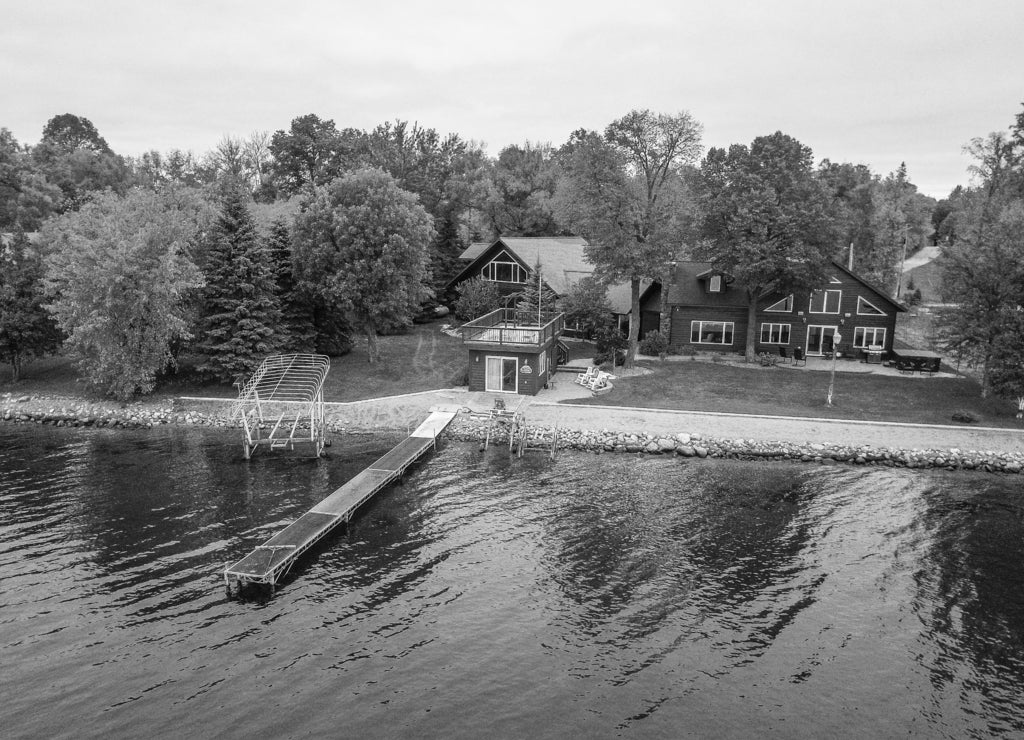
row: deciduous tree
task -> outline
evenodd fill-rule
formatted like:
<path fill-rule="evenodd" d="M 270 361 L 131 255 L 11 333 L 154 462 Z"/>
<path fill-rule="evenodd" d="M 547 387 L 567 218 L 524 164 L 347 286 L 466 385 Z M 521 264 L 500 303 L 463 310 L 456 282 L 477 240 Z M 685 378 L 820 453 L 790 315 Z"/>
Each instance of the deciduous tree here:
<path fill-rule="evenodd" d="M 672 115 L 635 110 L 608 125 L 602 138 L 594 132 L 577 131 L 558 154 L 563 171 L 555 198 L 558 219 L 588 239 L 587 256 L 603 279 L 610 281 L 627 280 L 631 287 L 631 308 L 626 366 L 630 368 L 638 348 L 640 320 L 640 284 L 645 279 L 661 279 L 669 262 L 681 252 L 686 233 L 687 198 L 682 176 L 683 168 L 700 156 L 702 127 L 687 111 Z"/>
<path fill-rule="evenodd" d="M 791 292 L 809 289 L 821 278 L 836 247 L 827 191 L 813 171 L 811 149 L 781 132 L 754 139 L 750 146 L 732 145 L 728 150 L 716 148 L 710 150 L 701 165 L 699 179 L 702 245 L 701 255 L 745 287 L 748 308 L 746 359 L 753 362 L 757 335 L 756 314 L 757 299 L 771 291 Z"/>
<path fill-rule="evenodd" d="M 964 194 L 957 212 L 957 238 L 949 244 L 943 244 L 940 259 L 944 298 L 956 304 L 940 313 L 941 341 L 946 349 L 980 371 L 982 395 L 1017 392 L 1016 379 L 1019 375 L 1019 347 L 1024 345 L 1024 198 L 1018 197 L 1016 184 L 1022 164 L 1020 149 L 1004 133 L 972 141 L 967 150 L 976 158 L 972 170 L 977 184 Z"/>
<path fill-rule="evenodd" d="M 48 251 L 45 284 L 51 301 L 49 308 L 67 337 L 66 344 L 86 379 L 106 394 L 125 400 L 153 389 L 157 373 L 172 363 L 171 342 L 189 337 L 184 305 L 187 292 L 202 286 L 202 275 L 187 255 L 188 244 L 199 228 L 193 213 L 161 194 L 135 189 L 123 198 L 112 193 L 101 194 L 77 211 L 68 213 L 44 225 L 42 241 Z"/>
<path fill-rule="evenodd" d="M 43 308 L 44 299 L 42 280 L 44 271 L 42 259 L 23 231 L 19 230 L 8 240 L 0 240 L 0 360 L 11 365 L 14 382 L 19 379 L 24 363 L 28 358 L 41 356 L 55 351 L 60 347 L 61 336 L 51 315 Z"/>
<path fill-rule="evenodd" d="M 294 237 L 295 271 L 302 284 L 328 304 L 344 307 L 353 325 L 366 335 L 370 362 L 379 361 L 377 334 L 382 329 L 409 325 L 421 302 L 430 298 L 429 245 L 434 236 L 432 219 L 413 194 L 399 188 L 392 176 L 378 169 L 364 169 L 339 178 L 322 190 L 297 219 Z"/>

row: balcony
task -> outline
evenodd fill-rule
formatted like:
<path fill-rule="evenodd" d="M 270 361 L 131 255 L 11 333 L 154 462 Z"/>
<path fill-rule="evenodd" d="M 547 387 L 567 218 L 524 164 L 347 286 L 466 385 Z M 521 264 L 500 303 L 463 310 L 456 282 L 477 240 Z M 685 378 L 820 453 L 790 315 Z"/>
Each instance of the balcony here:
<path fill-rule="evenodd" d="M 539 350 L 555 340 L 562 332 L 564 325 L 564 313 L 546 313 L 538 317 L 537 313 L 503 308 L 491 312 L 467 323 L 460 328 L 464 344 L 471 346 L 501 347 L 511 349 Z"/>

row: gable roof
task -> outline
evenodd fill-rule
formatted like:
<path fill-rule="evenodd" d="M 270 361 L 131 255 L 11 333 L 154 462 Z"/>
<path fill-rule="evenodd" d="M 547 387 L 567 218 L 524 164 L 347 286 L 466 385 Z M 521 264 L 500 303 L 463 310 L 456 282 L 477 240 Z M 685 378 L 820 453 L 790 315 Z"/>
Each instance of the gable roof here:
<path fill-rule="evenodd" d="M 747 306 L 745 292 L 739 284 L 730 282 L 731 287 L 719 293 L 710 293 L 703 287 L 703 280 L 721 271 L 712 269 L 712 262 L 676 262 L 668 292 L 668 303 L 672 305 L 743 307 Z M 904 305 L 891 298 L 884 292 L 848 269 L 836 260 L 831 265 L 862 285 L 898 312 L 908 310 Z"/>
<path fill-rule="evenodd" d="M 453 286 L 480 268 L 482 264 L 503 248 L 531 271 L 539 262 L 544 279 L 550 288 L 560 295 L 566 294 L 571 285 L 583 277 L 593 273 L 593 266 L 586 260 L 584 249 L 588 242 L 581 237 L 569 236 L 565 237 L 502 237 L 490 243 L 474 243 L 461 254 L 459 259 L 470 259 L 469 263 L 448 284 Z"/>
<path fill-rule="evenodd" d="M 463 261 L 472 261 L 478 257 L 490 246 L 491 242 L 473 242 L 459 255 L 459 259 Z"/>

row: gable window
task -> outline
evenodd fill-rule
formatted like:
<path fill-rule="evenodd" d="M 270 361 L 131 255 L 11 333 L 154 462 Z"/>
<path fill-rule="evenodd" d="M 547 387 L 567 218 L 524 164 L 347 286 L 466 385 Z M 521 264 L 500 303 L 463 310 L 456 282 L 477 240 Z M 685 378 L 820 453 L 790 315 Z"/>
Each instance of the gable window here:
<path fill-rule="evenodd" d="M 874 327 L 855 327 L 853 346 L 856 348 L 867 348 L 873 346 L 885 347 L 886 332 L 886 328 Z"/>
<path fill-rule="evenodd" d="M 881 316 L 886 313 L 876 306 L 862 297 L 858 295 L 857 306 L 857 315 L 868 315 Z"/>
<path fill-rule="evenodd" d="M 783 299 L 772 304 L 763 310 L 767 312 L 781 312 L 792 313 L 794 306 L 794 298 L 793 294 L 791 294 Z"/>
<path fill-rule="evenodd" d="M 709 278 L 708 289 L 709 292 L 714 293 L 721 292 L 722 283 L 722 279 L 721 275 L 713 275 Z"/>
<path fill-rule="evenodd" d="M 809 313 L 820 313 L 839 314 L 842 292 L 842 290 L 817 290 L 812 293 L 809 304 Z"/>
<path fill-rule="evenodd" d="M 500 282 L 523 283 L 527 282 L 527 272 L 505 252 L 502 252 L 481 269 L 481 277 L 486 280 Z"/>
<path fill-rule="evenodd" d="M 841 280 L 840 280 L 834 276 L 830 276 L 829 281 L 832 284 L 841 284 Z"/>
<path fill-rule="evenodd" d="M 691 343 L 702 344 L 731 345 L 733 342 L 734 322 L 698 321 L 691 321 Z"/>
<path fill-rule="evenodd" d="M 769 323 L 762 323 L 760 331 L 760 344 L 768 344 L 789 345 L 791 324 Z"/>

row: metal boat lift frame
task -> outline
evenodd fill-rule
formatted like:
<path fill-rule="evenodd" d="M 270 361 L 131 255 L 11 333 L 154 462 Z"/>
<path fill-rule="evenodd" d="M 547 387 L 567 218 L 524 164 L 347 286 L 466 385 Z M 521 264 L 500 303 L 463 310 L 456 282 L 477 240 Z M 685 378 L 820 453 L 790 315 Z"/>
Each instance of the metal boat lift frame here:
<path fill-rule="evenodd" d="M 300 354 L 273 355 L 265 358 L 253 374 L 239 389 L 239 396 L 232 412 L 232 418 L 238 418 L 242 421 L 244 457 L 248 460 L 261 445 L 273 450 L 280 449 L 294 450 L 297 444 L 312 445 L 313 457 L 319 457 L 325 445 L 326 429 L 323 384 L 330 367 L 330 360 L 326 355 Z M 264 430 L 269 424 L 271 430 L 264 437 Z"/>

